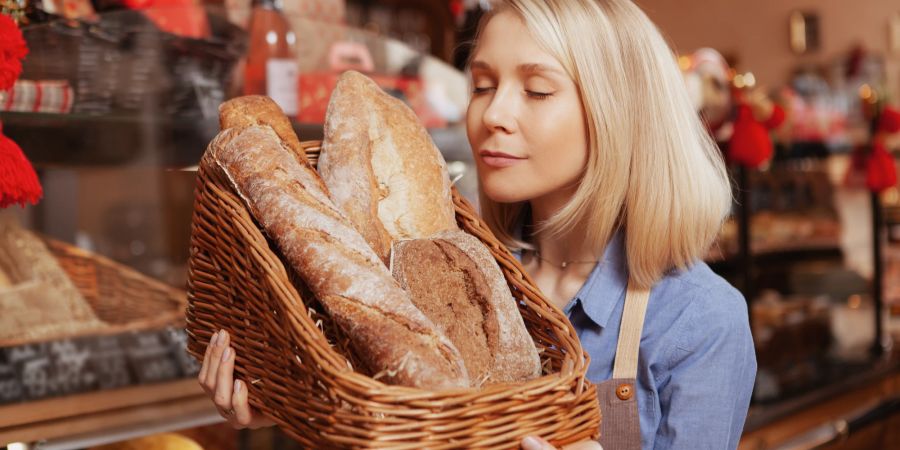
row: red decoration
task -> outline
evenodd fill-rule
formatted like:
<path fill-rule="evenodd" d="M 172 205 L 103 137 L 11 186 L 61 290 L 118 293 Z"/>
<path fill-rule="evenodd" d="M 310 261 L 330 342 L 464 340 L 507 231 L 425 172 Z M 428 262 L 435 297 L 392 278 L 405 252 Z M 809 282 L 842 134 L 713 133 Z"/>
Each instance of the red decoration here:
<path fill-rule="evenodd" d="M 35 172 L 19 147 L 14 141 L 2 134 L 0 129 L 0 208 L 5 208 L 13 204 L 19 204 L 24 207 L 26 202 L 34 204 L 42 197 L 43 192 Z"/>
<path fill-rule="evenodd" d="M 451 0 L 449 4 L 449 8 L 453 16 L 457 21 L 461 20 L 465 13 L 465 6 L 463 0 Z"/>
<path fill-rule="evenodd" d="M 879 120 L 878 131 L 890 134 L 900 132 L 900 111 L 886 106 L 882 112 Z"/>
<path fill-rule="evenodd" d="M 770 116 L 763 124 L 767 129 L 772 130 L 777 128 L 785 122 L 786 116 L 784 109 L 778 105 L 773 105 L 773 109 Z"/>
<path fill-rule="evenodd" d="M 22 71 L 22 67 L 21 60 L 28 54 L 28 48 L 20 30 L 13 19 L 4 14 L 0 14 L 0 90 L 7 90 L 11 88 Z"/>
<path fill-rule="evenodd" d="M 299 104 L 299 110 L 297 120 L 304 123 L 319 124 L 324 123 L 328 102 L 332 92 L 336 86 L 339 73 L 335 71 L 327 72 L 313 72 L 301 73 L 298 78 Z M 401 95 L 426 128 L 442 128 L 447 126 L 447 121 L 429 105 L 426 97 L 422 80 L 416 77 L 381 75 L 369 73 L 368 76 L 385 91 Z"/>
<path fill-rule="evenodd" d="M 143 9 L 153 6 L 154 2 L 153 0 L 124 0 L 123 3 L 127 8 L 136 10 Z"/>
<path fill-rule="evenodd" d="M 773 146 L 766 127 L 754 118 L 751 108 L 747 105 L 740 105 L 733 126 L 733 131 L 728 148 L 728 158 L 732 161 L 750 168 L 756 168 L 769 159 L 773 153 Z"/>
<path fill-rule="evenodd" d="M 210 27 L 206 13 L 200 0 L 130 0 L 134 9 L 139 9 L 163 31 L 180 36 L 198 39 L 204 39 L 210 37 Z"/>
<path fill-rule="evenodd" d="M 897 174 L 895 164 L 882 139 L 876 139 L 871 152 L 866 161 L 866 184 L 869 189 L 875 193 L 879 193 L 897 184 Z"/>
<path fill-rule="evenodd" d="M 34 204 L 41 198 L 43 192 L 33 168 L 17 144 L 2 133 L 2 125 L 0 125 L 0 208 L 4 208 L 12 204 L 18 204 L 24 206 L 26 202 Z M 21 61 L 28 52 L 27 46 L 21 32 L 16 24 L 10 17 L 0 14 L 0 90 L 7 90 L 12 88 L 22 69 Z"/>

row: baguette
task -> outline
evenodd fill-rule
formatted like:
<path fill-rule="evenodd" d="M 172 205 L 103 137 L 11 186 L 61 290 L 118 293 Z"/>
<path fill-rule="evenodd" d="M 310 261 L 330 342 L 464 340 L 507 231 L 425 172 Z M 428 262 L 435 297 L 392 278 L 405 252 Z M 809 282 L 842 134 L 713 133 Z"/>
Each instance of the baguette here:
<path fill-rule="evenodd" d="M 282 254 L 321 303 L 338 326 L 349 336 L 355 351 L 370 372 L 383 377 L 385 382 L 427 389 L 449 389 L 469 386 L 468 374 L 457 349 L 413 303 L 368 244 L 333 204 L 314 170 L 296 159 L 280 135 L 269 126 L 250 125 L 223 130 L 211 143 L 204 157 L 221 170 L 266 232 L 275 242 Z"/>
<path fill-rule="evenodd" d="M 266 125 L 272 128 L 279 137 L 284 145 L 288 147 L 301 164 L 310 164 L 301 146 L 299 139 L 293 128 L 290 121 L 284 114 L 280 107 L 270 97 L 257 95 L 249 95 L 235 98 L 225 102 L 219 106 L 220 129 L 241 128 L 253 125 Z"/>
<path fill-rule="evenodd" d="M 328 106 L 318 170 L 335 203 L 372 246 L 383 262 L 388 263 L 392 242 L 403 239 L 426 238 L 440 231 L 458 229 L 451 194 L 449 175 L 443 157 L 411 109 L 401 101 L 385 93 L 369 78 L 357 72 L 347 70 L 339 79 Z"/>

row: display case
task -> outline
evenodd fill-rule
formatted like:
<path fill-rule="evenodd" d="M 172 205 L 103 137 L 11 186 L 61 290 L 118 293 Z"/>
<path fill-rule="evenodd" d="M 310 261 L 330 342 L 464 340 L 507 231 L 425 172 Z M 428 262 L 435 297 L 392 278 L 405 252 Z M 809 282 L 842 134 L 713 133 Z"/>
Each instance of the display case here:
<path fill-rule="evenodd" d="M 747 298 L 758 363 L 757 379 L 741 448 L 892 448 L 899 443 L 896 435 L 888 432 L 898 411 L 900 358 L 893 344 L 897 332 L 892 312 L 893 268 L 899 246 L 890 239 L 891 219 L 899 190 L 896 186 L 876 196 L 861 179 L 865 175 L 853 165 L 854 153 L 846 147 L 814 155 L 792 150 L 787 142 L 773 162 L 762 169 L 734 168 L 733 177 L 736 181 L 735 214 L 724 226 L 717 245 L 707 259 L 713 269 L 740 288 Z M 866 140 L 857 143 L 857 151 L 865 150 Z"/>
<path fill-rule="evenodd" d="M 191 219 L 197 166 L 207 144 L 218 133 L 218 104 L 236 94 L 247 46 L 246 31 L 229 21 L 221 6 L 108 11 L 92 19 L 51 21 L 22 28 L 30 49 L 18 85 L 0 103 L 3 132 L 17 143 L 35 167 L 45 193 L 38 205 L 0 210 L 0 269 L 8 283 L 0 283 L 0 311 L 11 312 L 12 305 L 27 306 L 5 317 L 20 317 L 17 332 L 8 327 L 0 337 L 0 446 L 12 442 L 41 443 L 40 448 L 83 448 L 142 435 L 220 423 L 221 417 L 195 380 L 199 364 L 185 353 L 184 314 Z M 477 204 L 475 173 L 462 122 L 469 89 L 463 73 L 394 39 L 328 21 L 288 13 L 288 19 L 299 40 L 296 57 L 300 71 L 297 81 L 300 110 L 291 120 L 301 140 L 321 139 L 325 108 L 338 74 L 347 67 L 363 70 L 390 93 L 404 99 L 422 119 L 447 161 L 450 174 L 460 192 Z M 369 67 L 345 59 L 347 46 L 370 59 Z M 186 21 L 192 31 L 170 26 L 176 20 Z M 228 448 L 250 439 L 234 437 Z M 44 97 L 30 95 L 37 86 Z"/>

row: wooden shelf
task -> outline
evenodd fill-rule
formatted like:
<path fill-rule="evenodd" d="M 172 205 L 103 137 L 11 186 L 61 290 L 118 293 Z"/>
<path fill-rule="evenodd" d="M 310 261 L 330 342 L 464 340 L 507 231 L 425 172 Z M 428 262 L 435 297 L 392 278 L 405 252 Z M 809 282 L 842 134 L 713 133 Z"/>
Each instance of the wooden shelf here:
<path fill-rule="evenodd" d="M 24 403 L 0 406 L 0 445 L 11 442 L 33 442 L 82 436 L 86 439 L 93 434 L 110 434 L 129 429 L 132 436 L 140 435 L 140 429 L 148 430 L 146 434 L 183 428 L 199 422 L 214 423 L 218 414 L 213 404 L 203 392 L 194 378 L 165 383 L 89 393 Z"/>

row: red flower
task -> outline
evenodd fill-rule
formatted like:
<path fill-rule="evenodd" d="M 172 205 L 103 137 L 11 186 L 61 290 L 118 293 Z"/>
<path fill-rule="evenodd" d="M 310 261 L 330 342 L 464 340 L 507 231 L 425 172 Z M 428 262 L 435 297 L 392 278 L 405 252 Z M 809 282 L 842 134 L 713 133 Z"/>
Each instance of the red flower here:
<path fill-rule="evenodd" d="M 11 88 L 22 71 L 22 59 L 27 55 L 28 51 L 26 43 L 20 30 L 12 18 L 4 14 L 0 14 L 0 90 L 7 90 Z"/>

